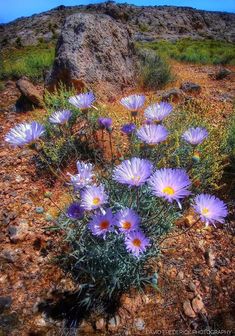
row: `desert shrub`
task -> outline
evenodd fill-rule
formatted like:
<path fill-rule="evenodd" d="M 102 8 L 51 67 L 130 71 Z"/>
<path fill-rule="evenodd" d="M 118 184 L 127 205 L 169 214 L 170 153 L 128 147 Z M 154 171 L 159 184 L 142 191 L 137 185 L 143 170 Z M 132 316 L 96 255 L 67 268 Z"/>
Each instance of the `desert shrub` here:
<path fill-rule="evenodd" d="M 148 32 L 149 30 L 149 26 L 148 25 L 143 23 L 139 23 L 139 28 L 141 32 Z"/>
<path fill-rule="evenodd" d="M 9 48 L 3 51 L 1 56 L 2 60 L 2 66 L 0 70 L 0 79 L 5 79 L 10 78 L 17 79 L 22 76 L 26 76 L 33 80 L 43 80 L 43 75 L 44 71 L 50 68 L 54 60 L 54 56 L 55 50 L 54 45 L 40 44 L 36 46 L 31 46 L 23 47 L 16 49 Z"/>
<path fill-rule="evenodd" d="M 17 37 L 15 43 L 18 48 L 22 47 L 22 42 L 20 37 Z"/>
<path fill-rule="evenodd" d="M 93 312 L 115 312 L 119 304 L 121 295 L 133 288 L 144 292 L 146 285 L 157 287 L 156 258 L 160 252 L 162 242 L 166 239 L 165 234 L 173 227 L 175 222 L 192 205 L 195 219 L 191 226 L 179 234 L 185 233 L 201 221 L 208 224 L 223 223 L 227 213 L 227 208 L 224 202 L 211 195 L 205 195 L 217 188 L 216 183 L 220 178 L 221 171 L 220 164 L 223 168 L 224 151 L 223 153 L 224 133 L 211 126 L 209 121 L 201 121 L 199 105 L 190 103 L 183 105 L 173 112 L 170 103 L 155 103 L 144 111 L 144 121 L 138 112 L 145 102 L 144 95 L 132 95 L 121 100 L 122 105 L 129 109 L 132 123 L 121 128 L 129 145 L 123 153 L 122 159 L 116 156 L 115 151 L 111 152 L 110 164 L 101 160 L 95 166 L 91 163 L 91 157 L 85 162 L 77 161 L 77 174 L 70 176 L 70 181 L 66 181 L 71 195 L 71 204 L 61 211 L 57 221 L 46 230 L 58 230 L 62 233 L 67 244 L 66 248 L 58 258 L 58 262 L 66 271 L 71 273 L 78 286 L 76 300 L 77 318 Z M 70 134 L 81 143 L 93 138 L 93 95 L 88 92 L 89 106 L 77 110 L 76 123 L 70 124 L 73 112 L 62 123 L 63 111 L 59 124 L 47 127 L 55 127 L 51 135 L 46 128 L 46 137 L 39 140 L 45 127 L 38 125 L 37 132 L 33 132 L 34 137 L 25 139 L 10 133 L 6 137 L 7 142 L 28 145 L 40 152 L 48 136 L 63 141 L 70 139 Z M 107 132 L 112 139 L 111 119 L 101 118 L 100 123 L 103 132 Z M 58 103 L 54 96 L 48 93 L 48 105 L 53 106 Z M 79 95 L 76 102 L 70 100 L 77 108 L 79 99 L 85 96 Z M 73 133 L 73 128 L 76 124 L 80 125 L 77 132 Z M 63 172 L 57 171 L 57 176 L 63 178 Z M 61 91 L 59 95 L 63 101 L 65 93 Z M 63 131 L 66 137 L 59 137 Z M 118 143 L 119 149 L 122 150 L 122 144 Z M 37 141 L 40 141 L 38 150 Z M 50 147 L 55 146 L 53 141 Z M 31 133 L 27 130 L 27 136 Z"/>
<path fill-rule="evenodd" d="M 139 82 L 141 87 L 149 89 L 158 89 L 164 87 L 167 83 L 173 79 L 173 75 L 172 75 L 170 66 L 164 58 L 159 55 L 157 55 L 152 52 L 145 50 L 140 53 L 139 74 Z"/>
<path fill-rule="evenodd" d="M 172 58 L 178 60 L 188 62 L 206 64 L 235 64 L 235 49 L 234 44 L 228 42 L 220 41 L 209 40 L 207 39 L 203 40 L 181 39 L 173 42 L 171 41 L 160 40 L 162 41 L 153 42 L 139 43 L 138 46 L 142 48 L 147 48 L 155 51 L 159 55 Z"/>

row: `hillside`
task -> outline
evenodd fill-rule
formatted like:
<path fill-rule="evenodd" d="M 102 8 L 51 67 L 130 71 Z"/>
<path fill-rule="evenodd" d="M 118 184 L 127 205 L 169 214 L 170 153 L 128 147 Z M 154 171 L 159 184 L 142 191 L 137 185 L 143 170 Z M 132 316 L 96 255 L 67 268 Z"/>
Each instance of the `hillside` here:
<path fill-rule="evenodd" d="M 119 21 L 128 25 L 135 41 L 151 41 L 163 39 L 170 40 L 176 40 L 180 38 L 185 38 L 202 39 L 204 38 L 231 42 L 235 42 L 235 14 L 229 13 L 203 11 L 187 7 L 159 6 L 138 6 L 123 4 L 116 4 L 112 2 L 104 2 L 106 3 L 83 6 L 76 6 L 72 7 L 60 6 L 44 13 L 32 15 L 31 17 L 20 18 L 12 22 L 0 26 L 0 47 L 15 45 L 34 45 L 40 42 L 47 42 L 56 40 L 60 33 L 62 25 L 66 17 L 74 13 L 84 12 L 85 13 L 97 13 L 106 14 Z"/>

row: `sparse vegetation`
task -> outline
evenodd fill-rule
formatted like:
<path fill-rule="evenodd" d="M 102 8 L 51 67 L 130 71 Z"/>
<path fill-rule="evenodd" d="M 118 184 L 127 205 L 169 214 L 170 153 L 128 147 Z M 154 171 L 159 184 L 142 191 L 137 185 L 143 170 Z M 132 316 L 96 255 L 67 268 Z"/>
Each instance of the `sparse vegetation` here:
<path fill-rule="evenodd" d="M 202 40 L 182 39 L 177 41 L 172 42 L 163 40 L 155 42 L 139 43 L 138 46 L 142 47 L 156 51 L 159 55 L 172 58 L 181 61 L 197 63 L 206 64 L 228 64 L 235 65 L 235 48 L 234 44 L 222 41 L 208 40 Z"/>
<path fill-rule="evenodd" d="M 140 86 L 149 89 L 157 89 L 162 88 L 166 84 L 174 78 L 171 72 L 171 68 L 167 61 L 163 57 L 152 52 L 148 50 L 144 50 L 141 54 L 140 66 L 139 77 Z"/>
<path fill-rule="evenodd" d="M 0 79 L 9 79 L 7 78 L 17 79 L 22 76 L 26 76 L 33 80 L 42 80 L 44 71 L 50 68 L 54 60 L 55 48 L 53 44 L 45 44 L 41 43 L 36 46 L 30 46 L 18 48 L 14 48 L 3 50 L 1 55 L 0 62 Z"/>

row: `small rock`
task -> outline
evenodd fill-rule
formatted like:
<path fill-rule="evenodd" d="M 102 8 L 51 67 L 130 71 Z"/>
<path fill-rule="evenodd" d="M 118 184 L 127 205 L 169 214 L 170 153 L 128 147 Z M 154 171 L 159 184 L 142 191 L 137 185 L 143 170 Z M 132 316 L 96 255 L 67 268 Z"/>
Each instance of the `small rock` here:
<path fill-rule="evenodd" d="M 204 304 L 201 298 L 199 297 L 195 297 L 192 301 L 192 307 L 196 314 L 197 313 L 198 313 L 203 310 L 204 311 L 205 309 Z"/>
<path fill-rule="evenodd" d="M 184 278 L 184 272 L 183 271 L 179 271 L 177 275 L 177 279 L 179 280 L 183 280 Z"/>
<path fill-rule="evenodd" d="M 185 82 L 181 84 L 180 89 L 183 91 L 187 93 L 199 93 L 201 90 L 201 86 L 195 83 L 191 82 Z"/>
<path fill-rule="evenodd" d="M 0 314 L 6 309 L 10 307 L 12 302 L 12 298 L 9 296 L 1 296 L 0 299 Z"/>
<path fill-rule="evenodd" d="M 184 222 L 187 227 L 188 227 L 192 226 L 195 221 L 194 216 L 189 214 L 189 215 L 186 216 Z"/>
<path fill-rule="evenodd" d="M 118 328 L 120 324 L 120 319 L 119 315 L 115 315 L 115 316 L 111 318 L 108 322 L 108 330 L 111 331 L 116 331 Z"/>
<path fill-rule="evenodd" d="M 221 69 L 216 73 L 214 77 L 215 77 L 216 80 L 221 80 L 227 77 L 231 74 L 231 71 L 229 69 L 223 68 Z"/>
<path fill-rule="evenodd" d="M 204 255 L 208 266 L 212 268 L 215 266 L 215 255 L 211 249 L 210 249 L 206 250 L 206 251 Z"/>
<path fill-rule="evenodd" d="M 191 290 L 189 291 L 196 292 L 197 292 L 197 289 L 195 284 L 191 281 L 190 283 L 189 281 L 188 288 Z"/>
<path fill-rule="evenodd" d="M 97 322 L 96 320 L 96 324 L 94 325 L 96 325 L 96 329 L 99 330 L 104 330 L 105 328 L 105 322 L 104 318 L 100 318 Z"/>
<path fill-rule="evenodd" d="M 141 318 L 136 318 L 134 321 L 134 325 L 137 330 L 141 331 L 145 329 L 145 323 L 143 319 Z"/>
<path fill-rule="evenodd" d="M 16 175 L 15 180 L 17 183 L 23 182 L 24 181 L 24 177 L 23 179 L 21 175 Z"/>
<path fill-rule="evenodd" d="M 16 255 L 14 251 L 10 250 L 3 250 L 0 256 L 0 259 L 1 257 L 4 261 L 5 260 L 10 263 L 14 263 L 16 260 Z"/>
<path fill-rule="evenodd" d="M 45 215 L 45 220 L 49 222 L 52 221 L 53 221 L 53 216 L 51 214 L 47 213 Z"/>
<path fill-rule="evenodd" d="M 94 330 L 91 324 L 88 322 L 84 320 L 83 320 L 79 327 L 79 331 L 85 333 L 93 333 L 94 331 Z"/>
<path fill-rule="evenodd" d="M 41 92 L 26 78 L 22 78 L 18 80 L 16 84 L 18 89 L 19 89 L 23 97 L 33 104 L 40 107 L 43 107 L 43 100 Z"/>
<path fill-rule="evenodd" d="M 37 207 L 36 206 L 35 211 L 37 214 L 42 214 L 44 212 L 44 208 L 42 207 Z"/>
<path fill-rule="evenodd" d="M 189 300 L 186 300 L 183 304 L 183 308 L 185 315 L 191 318 L 195 318 L 196 316 L 196 315 L 193 309 L 192 308 L 191 304 Z"/>
<path fill-rule="evenodd" d="M 161 97 L 162 100 L 165 101 L 175 101 L 182 97 L 183 93 L 183 91 L 179 89 L 175 88 L 170 90 L 169 90 L 163 93 Z"/>

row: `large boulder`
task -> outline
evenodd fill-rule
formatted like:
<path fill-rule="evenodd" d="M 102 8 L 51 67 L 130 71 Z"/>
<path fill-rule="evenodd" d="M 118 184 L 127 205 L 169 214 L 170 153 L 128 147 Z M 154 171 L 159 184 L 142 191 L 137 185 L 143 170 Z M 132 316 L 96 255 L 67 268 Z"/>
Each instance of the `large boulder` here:
<path fill-rule="evenodd" d="M 128 29 L 122 24 L 117 22 L 107 15 L 99 14 L 90 14 L 78 13 L 68 17 L 65 22 L 57 44 L 55 61 L 52 69 L 46 81 L 47 88 L 52 89 L 61 81 L 67 85 L 74 85 L 77 90 L 81 90 L 85 87 L 91 88 L 97 91 L 102 91 L 107 93 L 116 93 L 126 87 L 134 85 L 136 79 L 135 54 L 134 46 Z"/>

